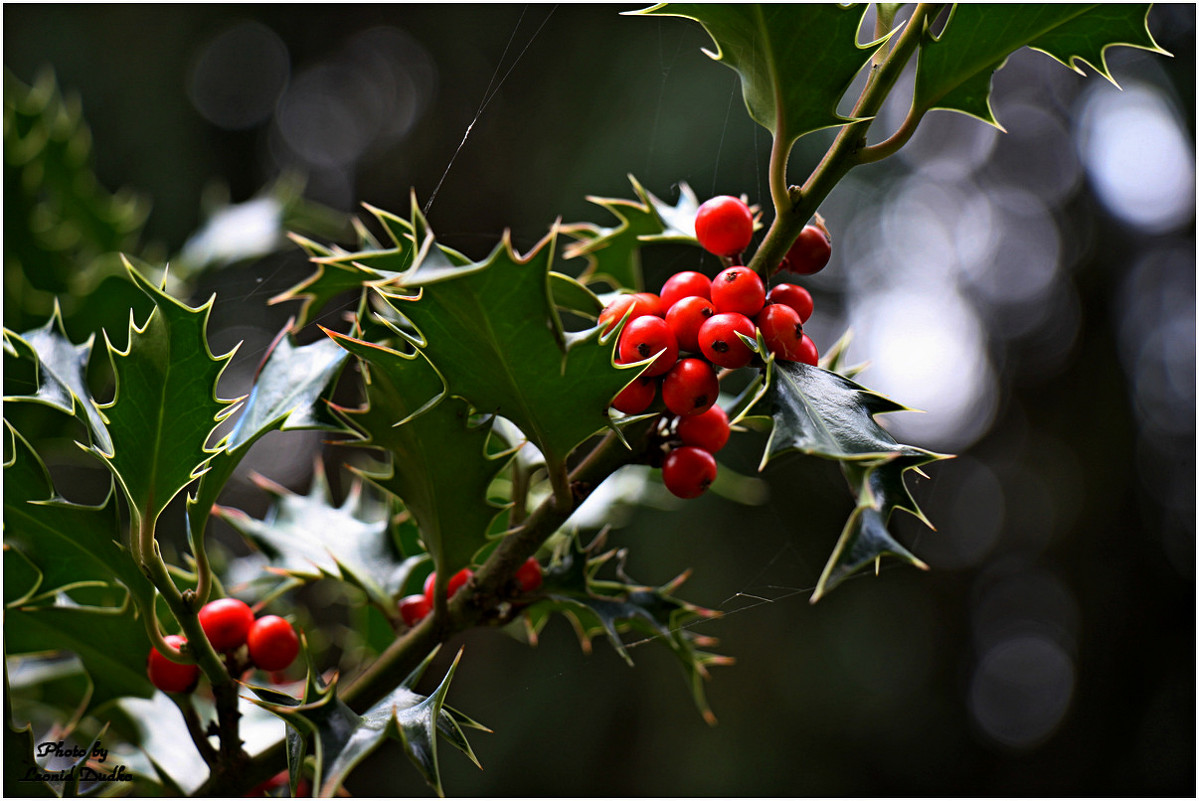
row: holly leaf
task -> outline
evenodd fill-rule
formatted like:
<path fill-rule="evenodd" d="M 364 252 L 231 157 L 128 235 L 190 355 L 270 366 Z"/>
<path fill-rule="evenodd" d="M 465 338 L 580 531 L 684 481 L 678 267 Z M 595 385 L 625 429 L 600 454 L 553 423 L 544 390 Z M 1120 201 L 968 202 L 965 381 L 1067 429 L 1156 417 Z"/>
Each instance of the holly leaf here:
<path fill-rule="evenodd" d="M 740 75 L 743 97 L 751 118 L 770 131 L 788 150 L 798 138 L 810 132 L 853 121 L 837 114 L 837 105 L 850 83 L 888 36 L 861 46 L 856 41 L 867 5 L 843 6 L 835 4 L 714 4 L 664 3 L 631 14 L 684 17 L 700 23 L 713 39 L 717 52 L 704 51 L 712 58 L 732 68 Z"/>
<path fill-rule="evenodd" d="M 898 442 L 875 421 L 875 414 L 904 410 L 901 406 L 837 374 L 800 363 L 774 361 L 766 395 L 774 421 L 761 466 L 779 454 L 794 450 L 840 461 L 857 503 L 812 596 L 813 603 L 851 574 L 889 553 L 923 569 L 924 564 L 897 542 L 886 529 L 892 511 L 902 508 L 929 524 L 904 483 L 906 472 L 946 456 Z"/>
<path fill-rule="evenodd" d="M 680 183 L 680 198 L 675 206 L 669 206 L 648 192 L 633 176 L 628 176 L 638 200 L 629 200 L 588 196 L 588 200 L 604 208 L 620 221 L 617 226 L 605 228 L 591 223 L 579 223 L 561 226 L 560 230 L 576 241 L 563 250 L 565 259 L 586 258 L 588 265 L 579 277 L 585 284 L 602 280 L 618 288 L 640 289 L 643 285 L 640 250 L 647 242 L 686 242 L 695 244 L 694 219 L 699 206 L 696 195 L 685 182 Z"/>
<path fill-rule="evenodd" d="M 417 343 L 444 378 L 450 394 L 463 397 L 480 413 L 501 415 L 514 422 L 543 453 L 553 475 L 561 470 L 570 451 L 596 432 L 612 425 L 608 410 L 612 398 L 631 378 L 613 363 L 611 347 L 595 345 L 600 328 L 578 333 L 565 333 L 550 293 L 550 268 L 557 234 L 556 229 L 524 258 L 514 253 L 508 235 L 485 261 L 462 266 L 450 265 L 445 258 L 423 258 L 402 280 L 386 286 L 388 303 L 418 330 Z M 390 291 L 420 289 L 417 296 L 390 295 Z M 429 233 L 422 253 L 436 253 Z"/>
<path fill-rule="evenodd" d="M 945 109 L 964 113 L 1001 128 L 991 109 L 990 94 L 992 75 L 1004 65 L 1009 55 L 1024 46 L 1039 50 L 1082 75 L 1081 63 L 1085 63 L 1114 83 L 1106 62 L 1106 49 L 1123 45 L 1169 55 L 1154 40 L 1147 27 L 1148 4 L 1028 4 L 998 5 L 957 3 L 940 35 L 921 46 L 912 108 L 920 113 L 932 109 Z"/>
<path fill-rule="evenodd" d="M 394 278 L 410 270 L 419 257 L 417 242 L 423 242 L 413 224 L 387 211 L 364 204 L 387 234 L 388 244 L 385 248 L 358 222 L 361 248 L 348 252 L 339 248 L 326 248 L 294 234 L 293 239 L 308 251 L 318 271 L 298 285 L 271 299 L 272 304 L 298 299 L 303 301 L 297 320 L 297 327 L 305 326 L 334 298 L 353 290 L 361 291 L 365 285 Z M 438 245 L 438 253 L 457 265 L 468 263 L 469 259 L 454 250 Z"/>
<path fill-rule="evenodd" d="M 262 477 L 255 477 L 255 482 L 275 498 L 263 520 L 256 520 L 240 510 L 217 506 L 214 511 L 251 543 L 263 551 L 274 568 L 306 581 L 313 581 L 327 577 L 346 582 L 363 590 L 374 603 L 385 609 L 392 608 L 391 597 L 398 592 L 410 567 L 399 555 L 389 536 L 389 509 L 385 502 L 363 489 L 362 481 L 354 481 L 342 505 L 336 507 L 323 469 L 318 461 L 308 495 L 299 495 Z"/>
<path fill-rule="evenodd" d="M 5 449 L 8 454 L 4 464 L 4 536 L 6 541 L 19 547 L 23 554 L 42 572 L 41 593 L 76 584 L 91 581 L 109 582 L 118 581 L 131 591 L 145 609 L 154 595 L 148 580 L 136 567 L 123 545 L 115 493 L 111 493 L 105 503 L 95 506 L 68 503 L 57 494 L 45 465 L 27 441 L 5 420 Z"/>
<path fill-rule="evenodd" d="M 326 337 L 304 346 L 295 346 L 284 328 L 275 340 L 257 374 L 252 388 L 234 428 L 220 446 L 198 484 L 195 495 L 188 498 L 188 525 L 194 553 L 198 551 L 196 538 L 203 536 L 210 511 L 230 476 L 255 442 L 271 431 L 309 429 L 340 431 L 345 430 L 328 410 L 320 398 L 333 386 L 349 355 Z"/>
<path fill-rule="evenodd" d="M 412 690 L 437 652 L 435 648 L 417 669 L 394 690 L 359 717 L 337 697 L 335 683 L 327 686 L 310 683 L 301 703 L 255 689 L 261 699 L 255 702 L 282 718 L 295 732 L 289 739 L 289 750 L 299 759 L 306 751 L 309 740 L 314 743 L 317 770 L 314 782 L 320 789 L 319 796 L 330 797 L 336 795 L 353 769 L 389 738 L 399 740 L 405 752 L 437 794 L 444 797 L 438 761 L 438 733 L 479 766 L 478 760 L 461 729 L 465 727 L 488 730 L 445 704 L 445 698 L 461 655 L 460 651 L 436 690 L 429 696 L 420 695 Z"/>
<path fill-rule="evenodd" d="M 332 340 L 360 359 L 365 366 L 367 404 L 360 410 L 342 410 L 347 420 L 365 435 L 364 445 L 380 448 L 390 455 L 390 471 L 365 475 L 374 483 L 399 497 L 415 518 L 422 537 L 440 575 L 447 576 L 472 563 L 474 554 L 487 543 L 486 532 L 500 509 L 488 501 L 488 488 L 508 459 L 486 454 L 491 424 L 469 425 L 469 406 L 460 399 L 447 397 L 445 381 L 422 351 L 408 355 L 389 348 L 327 331 Z"/>
<path fill-rule="evenodd" d="M 898 508 L 907 511 L 932 528 L 931 524 L 919 508 L 905 483 L 904 476 L 910 470 L 920 471 L 920 466 L 944 457 L 935 453 L 922 456 L 901 456 L 874 464 L 844 463 L 843 468 L 857 502 L 821 575 L 810 601 L 814 603 L 851 575 L 872 564 L 877 566 L 883 556 L 890 555 L 926 571 L 928 566 L 912 554 L 891 535 L 887 528 L 892 512 Z"/>
<path fill-rule="evenodd" d="M 730 665 L 733 659 L 699 650 L 715 643 L 716 639 L 696 634 L 690 627 L 698 621 L 720 617 L 720 612 L 699 607 L 675 597 L 674 593 L 687 577 L 686 572 L 664 586 L 652 587 L 636 583 L 624 575 L 623 566 L 618 566 L 619 581 L 606 581 L 596 578 L 600 569 L 614 558 L 623 561 L 623 553 L 615 550 L 602 551 L 604 540 L 602 535 L 584 549 L 576 535 L 570 539 L 569 547 L 560 549 L 546 573 L 539 593 L 542 597 L 525 611 L 526 630 L 532 643 L 536 643 L 538 634 L 553 613 L 563 614 L 574 627 L 584 651 L 590 653 L 593 638 L 603 634 L 629 666 L 633 664 L 622 635 L 632 633 L 663 642 L 672 650 L 684 672 L 698 710 L 708 723 L 714 725 L 716 719 L 707 702 L 703 682 L 709 678 L 708 665 Z"/>
<path fill-rule="evenodd" d="M 779 454 L 795 451 L 838 460 L 874 461 L 896 457 L 929 455 L 927 451 L 897 442 L 874 418 L 876 414 L 906 410 L 906 408 L 835 373 L 801 363 L 774 361 L 772 376 L 765 397 L 774 423 L 759 470 Z"/>
<path fill-rule="evenodd" d="M 67 338 L 63 325 L 60 308 L 56 301 L 52 317 L 41 327 L 18 335 L 5 330 L 6 341 L 18 358 L 30 359 L 35 368 L 38 383 L 32 394 L 6 395 L 4 401 L 30 401 L 45 404 L 81 419 L 96 444 L 102 448 L 111 449 L 111 443 L 102 418 L 91 399 L 85 376 L 94 341 L 94 335 L 81 345 L 75 345 Z"/>
<path fill-rule="evenodd" d="M 146 674 L 146 663 L 150 646 L 143 624 L 135 617 L 131 602 L 127 600 L 121 608 L 62 606 L 7 609 L 5 616 L 5 649 L 9 655 L 46 653 L 67 651 L 76 653 L 94 684 L 88 707 L 95 708 L 111 700 L 126 696 L 148 697 L 155 691 Z"/>
<path fill-rule="evenodd" d="M 232 401 L 217 399 L 215 385 L 233 353 L 214 358 L 207 343 L 206 326 L 213 299 L 194 309 L 175 299 L 147 280 L 126 259 L 125 264 L 131 279 L 156 305 L 140 329 L 130 315 L 128 348 L 122 353 L 105 337 L 116 380 L 114 400 L 98 407 L 108 426 L 112 447 L 94 446 L 90 449 L 106 463 L 127 498 L 135 519 L 151 526 L 170 501 L 204 471 L 217 449 L 205 445 L 216 425 L 233 411 Z"/>

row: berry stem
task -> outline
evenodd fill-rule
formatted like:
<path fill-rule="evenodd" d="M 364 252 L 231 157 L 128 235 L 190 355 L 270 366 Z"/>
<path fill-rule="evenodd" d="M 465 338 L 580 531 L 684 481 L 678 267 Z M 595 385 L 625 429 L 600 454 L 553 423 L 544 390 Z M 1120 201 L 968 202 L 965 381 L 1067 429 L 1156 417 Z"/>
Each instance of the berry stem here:
<path fill-rule="evenodd" d="M 927 25 L 941 8 L 940 4 L 921 3 L 917 6 L 886 57 L 876 66 L 870 79 L 858 99 L 851 114 L 857 121 L 842 127 L 832 145 L 798 192 L 787 186 L 786 177 L 787 161 L 793 140 L 781 130 L 776 134 L 770 160 L 770 184 L 776 215 L 748 266 L 763 276 L 768 276 L 777 267 L 807 221 L 839 181 L 857 164 L 873 161 L 899 149 L 912 134 L 908 131 L 901 140 L 888 145 L 888 149 L 863 160 L 866 135 L 878 112 L 906 64 L 915 52 Z M 911 131 L 919 121 L 919 114 L 911 123 Z"/>

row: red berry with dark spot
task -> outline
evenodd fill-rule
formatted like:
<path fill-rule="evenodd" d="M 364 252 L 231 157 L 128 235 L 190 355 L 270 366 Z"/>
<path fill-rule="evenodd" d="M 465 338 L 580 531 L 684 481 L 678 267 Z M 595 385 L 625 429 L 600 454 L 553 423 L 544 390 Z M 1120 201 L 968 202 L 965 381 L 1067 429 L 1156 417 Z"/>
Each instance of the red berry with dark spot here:
<path fill-rule="evenodd" d="M 633 380 L 630 384 L 620 391 L 612 401 L 611 406 L 621 412 L 632 415 L 642 413 L 652 405 L 656 392 L 657 380 L 652 377 L 641 376 Z"/>
<path fill-rule="evenodd" d="M 716 313 L 713 305 L 709 300 L 696 296 L 682 298 L 669 308 L 665 319 L 675 336 L 680 350 L 699 353 L 698 336 L 699 329 L 705 321 Z"/>
<path fill-rule="evenodd" d="M 428 615 L 430 608 L 428 601 L 424 594 L 415 594 L 403 597 L 398 604 L 399 613 L 405 625 L 411 628 L 415 626 Z"/>
<path fill-rule="evenodd" d="M 662 468 L 662 480 L 667 489 L 680 498 L 690 499 L 702 495 L 716 478 L 717 466 L 713 455 L 707 451 L 693 446 L 684 446 L 673 450 L 666 456 Z"/>
<path fill-rule="evenodd" d="M 781 304 L 769 304 L 755 318 L 756 326 L 761 330 L 763 339 L 771 353 L 779 359 L 786 361 L 801 361 L 802 341 L 805 336 L 799 314 L 789 306 Z"/>
<path fill-rule="evenodd" d="M 719 405 L 714 405 L 702 414 L 681 418 L 677 427 L 677 433 L 684 445 L 696 447 L 714 454 L 724 447 L 730 436 L 730 427 L 727 415 Z"/>
<path fill-rule="evenodd" d="M 770 290 L 766 298 L 768 303 L 782 304 L 790 307 L 798 313 L 801 323 L 806 323 L 814 311 L 814 303 L 811 294 L 804 288 L 794 284 L 784 283 L 777 285 Z"/>
<path fill-rule="evenodd" d="M 718 313 L 735 312 L 751 317 L 760 311 L 765 302 L 766 290 L 761 278 L 754 271 L 742 266 L 735 266 L 724 270 L 716 276 L 712 283 L 711 292 L 712 303 Z"/>
<path fill-rule="evenodd" d="M 736 335 L 740 333 L 752 339 L 755 334 L 754 324 L 750 318 L 742 314 L 734 313 L 715 314 L 701 326 L 698 337 L 700 349 L 705 357 L 718 366 L 729 368 L 738 368 L 748 366 L 754 358 L 754 351 Z"/>
<path fill-rule="evenodd" d="M 147 660 L 147 675 L 153 685 L 164 692 L 173 693 L 191 692 L 198 682 L 200 670 L 196 664 L 182 664 L 171 661 L 156 649 L 152 647 Z M 178 635 L 167 635 L 164 639 L 170 645 L 179 650 L 187 642 L 185 637 Z"/>
<path fill-rule="evenodd" d="M 618 348 L 618 362 L 626 364 L 645 360 L 656 354 L 660 354 L 650 365 L 642 375 L 653 376 L 664 374 L 673 366 L 678 356 L 678 346 L 676 338 L 663 318 L 645 316 L 629 322 L 622 332 Z"/>
<path fill-rule="evenodd" d="M 245 643 L 247 634 L 254 621 L 254 613 L 248 605 L 236 598 L 223 598 L 205 604 L 198 613 L 198 619 L 204 632 L 216 652 L 225 653 L 238 649 Z"/>
<path fill-rule="evenodd" d="M 819 272 L 826 266 L 831 256 L 831 241 L 826 231 L 819 226 L 810 224 L 804 227 L 784 258 L 779 268 L 794 273 L 808 275 Z"/>
<path fill-rule="evenodd" d="M 672 413 L 682 416 L 699 414 L 707 410 L 716 402 L 719 391 L 719 381 L 713 368 L 709 363 L 697 358 L 685 358 L 678 361 L 663 379 L 662 388 L 663 402 Z"/>
<path fill-rule="evenodd" d="M 534 591 L 541 586 L 543 578 L 541 566 L 535 557 L 529 557 L 516 572 L 515 577 L 523 593 L 529 593 Z"/>
<path fill-rule="evenodd" d="M 299 639 L 290 623 L 281 617 L 272 615 L 257 618 L 246 637 L 250 658 L 259 669 L 270 671 L 282 670 L 290 666 L 298 654 L 300 648 Z"/>
<path fill-rule="evenodd" d="M 711 280 L 706 276 L 694 271 L 683 271 L 671 276 L 664 284 L 660 294 L 662 305 L 668 310 L 679 301 L 687 297 L 700 297 L 706 299 L 710 299 Z"/>
<path fill-rule="evenodd" d="M 696 237 L 702 247 L 715 255 L 730 257 L 741 253 L 749 244 L 753 234 L 753 215 L 746 203 L 737 198 L 724 195 L 709 199 L 699 207 L 695 220 Z"/>

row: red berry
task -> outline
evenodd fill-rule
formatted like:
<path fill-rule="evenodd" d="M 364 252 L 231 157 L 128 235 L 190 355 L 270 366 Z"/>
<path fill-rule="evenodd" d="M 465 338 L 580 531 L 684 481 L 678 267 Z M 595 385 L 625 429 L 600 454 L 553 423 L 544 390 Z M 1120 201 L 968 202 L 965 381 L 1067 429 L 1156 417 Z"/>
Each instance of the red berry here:
<path fill-rule="evenodd" d="M 698 337 L 699 328 L 705 321 L 716 313 L 713 305 L 709 300 L 696 296 L 682 298 L 669 308 L 665 318 L 668 325 L 674 333 L 680 349 L 684 351 L 699 352 Z"/>
<path fill-rule="evenodd" d="M 655 397 L 657 382 L 655 378 L 642 376 L 635 379 L 617 394 L 610 405 L 621 412 L 632 415 L 641 413 L 650 407 Z"/>
<path fill-rule="evenodd" d="M 724 447 L 730 437 L 730 428 L 727 415 L 719 405 L 714 405 L 705 412 L 692 416 L 680 418 L 677 428 L 677 432 L 684 445 L 696 447 L 713 454 Z"/>
<path fill-rule="evenodd" d="M 755 318 L 756 326 L 761 330 L 763 339 L 770 351 L 779 359 L 786 361 L 799 361 L 802 350 L 801 343 L 805 336 L 799 314 L 789 306 L 781 304 L 769 304 Z"/>
<path fill-rule="evenodd" d="M 752 339 L 755 334 L 754 324 L 747 316 L 736 313 L 721 313 L 710 318 L 700 327 L 699 338 L 699 345 L 703 355 L 716 365 L 728 368 L 736 368 L 748 366 L 754 358 L 754 351 L 736 335 L 740 333 Z"/>
<path fill-rule="evenodd" d="M 797 361 L 813 366 L 817 366 L 819 361 L 819 355 L 818 350 L 814 343 L 808 335 L 804 334 L 802 340 L 800 347 L 800 352 Z"/>
<path fill-rule="evenodd" d="M 740 199 L 725 195 L 711 198 L 699 207 L 695 220 L 696 237 L 702 247 L 717 256 L 733 256 L 742 252 L 749 245 L 753 232 L 753 216 L 748 206 Z"/>
<path fill-rule="evenodd" d="M 153 685 L 164 692 L 173 693 L 189 692 L 194 689 L 199 677 L 200 669 L 196 664 L 182 664 L 171 661 L 156 649 L 152 647 L 147 660 L 147 675 Z M 167 635 L 164 639 L 170 645 L 178 649 L 186 643 L 186 638 L 180 635 Z"/>
<path fill-rule="evenodd" d="M 598 322 L 605 326 L 603 334 L 608 334 L 617 326 L 631 307 L 630 321 L 642 316 L 663 316 L 661 300 L 656 296 L 649 293 L 623 294 L 612 301 L 599 315 Z"/>
<path fill-rule="evenodd" d="M 664 284 L 660 294 L 662 305 L 668 310 L 684 297 L 700 297 L 706 299 L 710 299 L 711 280 L 706 276 L 694 271 L 683 271 L 671 276 Z"/>
<path fill-rule="evenodd" d="M 468 568 L 462 568 L 450 578 L 447 587 L 447 597 L 452 598 L 457 592 L 461 588 L 466 585 L 473 576 L 473 571 Z"/>
<path fill-rule="evenodd" d="M 405 625 L 411 628 L 417 625 L 430 611 L 429 603 L 423 594 L 414 594 L 402 598 L 398 604 L 399 613 Z"/>
<path fill-rule="evenodd" d="M 827 233 L 819 226 L 810 224 L 804 227 L 784 258 L 779 268 L 795 273 L 808 275 L 816 273 L 825 267 L 831 257 L 831 242 Z"/>
<path fill-rule="evenodd" d="M 703 494 L 715 479 L 717 472 L 717 466 L 713 455 L 705 450 L 690 446 L 684 446 L 673 450 L 666 456 L 662 468 L 662 480 L 667 489 L 680 498 L 694 498 Z"/>
<path fill-rule="evenodd" d="M 685 358 L 678 361 L 663 379 L 662 388 L 663 401 L 671 412 L 680 416 L 700 414 L 712 406 L 717 399 L 719 391 L 719 383 L 715 372 L 711 365 L 699 358 Z"/>
<path fill-rule="evenodd" d="M 300 648 L 299 639 L 290 623 L 281 617 L 272 615 L 257 618 L 246 637 L 250 657 L 255 666 L 263 670 L 274 671 L 286 669 L 295 660 Z"/>
<path fill-rule="evenodd" d="M 767 302 L 781 304 L 791 307 L 798 313 L 801 323 L 806 323 L 814 310 L 814 304 L 811 294 L 804 288 L 794 284 L 782 283 L 772 288 L 767 295 Z"/>
<path fill-rule="evenodd" d="M 665 320 L 657 317 L 645 316 L 629 322 L 622 332 L 618 348 L 618 362 L 627 364 L 644 360 L 656 354 L 660 354 L 650 365 L 642 375 L 653 376 L 664 374 L 673 366 L 678 356 L 678 347 L 676 338 Z"/>
<path fill-rule="evenodd" d="M 711 293 L 712 303 L 718 313 L 735 312 L 751 317 L 760 311 L 765 302 L 766 292 L 761 278 L 753 271 L 745 267 L 738 266 L 725 269 L 717 275 L 712 284 Z"/>
<path fill-rule="evenodd" d="M 236 598 L 223 598 L 205 604 L 198 613 L 198 618 L 204 632 L 216 652 L 223 653 L 238 649 L 245 643 L 247 634 L 254 621 L 254 613 L 248 605 Z"/>
<path fill-rule="evenodd" d="M 468 568 L 462 568 L 450 578 L 447 586 L 446 597 L 450 598 L 473 577 L 473 572 Z M 436 579 L 436 573 L 434 570 L 427 578 L 424 585 L 424 595 L 429 604 L 429 608 L 432 609 L 434 605 L 434 587 Z"/>
<path fill-rule="evenodd" d="M 535 557 L 529 557 L 515 573 L 515 577 L 523 593 L 529 593 L 534 591 L 542 585 L 542 569 L 539 563 Z"/>

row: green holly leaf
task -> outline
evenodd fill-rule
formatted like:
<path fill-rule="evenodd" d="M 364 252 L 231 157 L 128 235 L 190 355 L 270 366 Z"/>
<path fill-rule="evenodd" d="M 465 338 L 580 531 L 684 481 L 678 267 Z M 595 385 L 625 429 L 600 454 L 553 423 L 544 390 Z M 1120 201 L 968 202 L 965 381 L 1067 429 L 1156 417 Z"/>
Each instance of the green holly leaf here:
<path fill-rule="evenodd" d="M 387 234 L 389 242 L 386 247 L 382 246 L 367 229 L 355 220 L 362 246 L 351 253 L 339 248 L 327 248 L 295 235 L 291 238 L 308 251 L 317 271 L 298 285 L 273 298 L 271 304 L 293 300 L 303 301 L 296 324 L 301 327 L 309 323 L 333 299 L 351 291 L 362 291 L 365 285 L 393 279 L 408 271 L 421 256 L 419 244 L 434 246 L 426 241 L 425 231 L 416 229 L 413 224 L 389 212 L 364 204 Z M 469 263 L 469 259 L 456 251 L 437 244 L 433 255 L 458 265 Z"/>
<path fill-rule="evenodd" d="M 143 624 L 134 614 L 132 602 L 128 601 L 120 608 L 65 606 L 7 609 L 5 616 L 5 649 L 9 655 L 72 652 L 80 659 L 92 681 L 93 691 L 89 700 L 89 708 L 96 708 L 111 700 L 126 696 L 148 697 L 155 691 L 146 674 L 146 662 L 150 647 Z"/>
<path fill-rule="evenodd" d="M 903 482 L 906 472 L 946 456 L 898 442 L 876 422 L 873 415 L 904 410 L 900 405 L 866 389 L 841 375 L 800 363 L 775 361 L 772 365 L 766 396 L 774 421 L 761 466 L 777 455 L 794 450 L 840 461 L 857 503 L 823 572 L 811 601 L 816 601 L 852 573 L 890 553 L 920 568 L 925 566 L 894 539 L 886 529 L 892 511 L 902 508 L 928 523 Z"/>
<path fill-rule="evenodd" d="M 810 600 L 813 604 L 851 575 L 872 564 L 877 565 L 883 556 L 890 555 L 926 571 L 928 566 L 912 554 L 891 535 L 887 528 L 892 512 L 897 509 L 908 511 L 931 528 L 931 524 L 917 505 L 905 483 L 904 476 L 910 469 L 920 472 L 919 467 L 943 456 L 932 454 L 921 456 L 901 456 L 874 464 L 844 463 L 843 468 L 857 502 L 823 571 Z"/>
<path fill-rule="evenodd" d="M 115 494 L 111 492 L 105 503 L 95 507 L 69 503 L 57 495 L 45 465 L 27 441 L 5 421 L 4 506 L 4 538 L 16 547 L 42 572 L 41 593 L 81 583 L 120 581 L 146 609 L 153 596 L 153 589 L 146 577 L 137 569 L 121 541 L 122 536 Z"/>
<path fill-rule="evenodd" d="M 550 266 L 556 239 L 556 230 L 523 258 L 515 253 L 507 236 L 485 261 L 463 266 L 448 265 L 445 259 L 422 259 L 413 270 L 387 289 L 420 290 L 417 296 L 386 295 L 391 306 L 417 329 L 420 347 L 444 378 L 450 394 L 464 397 L 478 412 L 503 416 L 515 423 L 544 455 L 552 475 L 561 470 L 569 453 L 590 436 L 612 424 L 608 411 L 611 399 L 632 378 L 613 363 L 611 346 L 596 346 L 599 327 L 580 333 L 565 333 L 551 296 Z M 422 252 L 437 252 L 427 246 Z"/>
<path fill-rule="evenodd" d="M 654 587 L 638 584 L 625 576 L 622 565 L 617 570 L 619 581 L 601 580 L 596 576 L 601 568 L 619 554 L 616 550 L 602 551 L 604 540 L 602 534 L 585 549 L 575 534 L 566 548 L 561 548 L 545 574 L 538 600 L 525 611 L 526 629 L 532 643 L 554 613 L 562 614 L 574 627 L 584 651 L 590 652 L 592 640 L 602 634 L 629 665 L 633 663 L 623 639 L 624 634 L 632 633 L 663 642 L 672 650 L 684 672 L 698 710 L 709 724 L 715 724 L 716 719 L 707 702 L 703 682 L 709 678 L 708 666 L 731 664 L 733 659 L 699 650 L 715 643 L 715 639 L 697 634 L 689 627 L 697 621 L 719 617 L 720 613 L 694 605 L 675 597 L 674 593 L 687 577 L 686 572 L 664 586 Z"/>
<path fill-rule="evenodd" d="M 359 717 L 336 696 L 336 685 L 314 684 L 311 677 L 303 700 L 298 703 L 278 693 L 254 688 L 260 699 L 255 702 L 282 718 L 294 732 L 289 737 L 289 764 L 297 764 L 305 753 L 309 741 L 313 742 L 316 759 L 315 785 L 320 788 L 319 796 L 331 797 L 337 794 L 352 770 L 389 738 L 399 740 L 405 752 L 437 794 L 445 797 L 440 775 L 437 746 L 439 733 L 478 766 L 478 760 L 463 732 L 463 727 L 489 730 L 445 705 L 445 698 L 461 655 L 460 651 L 436 690 L 429 696 L 420 695 L 412 690 L 437 652 L 435 648 L 419 667 L 394 690 Z"/>
<path fill-rule="evenodd" d="M 108 426 L 112 448 L 91 447 L 112 472 L 126 496 L 135 519 L 151 526 L 171 500 L 204 471 L 217 449 L 205 445 L 217 424 L 233 410 L 232 401 L 217 399 L 214 387 L 233 353 L 214 358 L 207 343 L 206 326 L 213 299 L 194 309 L 171 297 L 143 277 L 127 260 L 126 267 L 132 280 L 156 305 L 141 329 L 130 319 L 128 348 L 121 353 L 105 337 L 116 380 L 114 400 L 99 407 Z"/>
<path fill-rule="evenodd" d="M 807 133 L 853 121 L 836 113 L 837 105 L 849 85 L 886 37 L 865 45 L 856 43 L 867 5 L 842 6 L 835 4 L 713 4 L 665 3 L 633 13 L 646 15 L 683 17 L 700 23 L 714 40 L 716 53 L 704 51 L 715 60 L 725 64 L 740 74 L 743 97 L 751 118 L 769 130 L 788 150 L 796 140 Z"/>
<path fill-rule="evenodd" d="M 588 265 L 580 276 L 581 281 L 589 284 L 602 280 L 617 288 L 641 289 L 643 285 L 640 250 L 648 242 L 685 242 L 695 244 L 694 221 L 699 204 L 695 194 L 685 182 L 680 183 L 680 196 L 676 206 L 670 206 L 649 193 L 633 176 L 628 176 L 638 200 L 588 197 L 588 200 L 604 208 L 620 221 L 617 226 L 606 228 L 589 223 L 580 223 L 561 226 L 560 230 L 573 238 L 575 242 L 563 250 L 565 259 L 585 258 Z"/>
<path fill-rule="evenodd" d="M 391 597 L 399 591 L 411 566 L 399 555 L 389 536 L 389 508 L 386 502 L 363 489 L 362 481 L 355 481 L 342 504 L 336 507 L 324 471 L 318 462 L 308 495 L 300 495 L 260 477 L 255 481 L 276 499 L 263 520 L 258 520 L 237 509 L 215 506 L 216 514 L 267 555 L 272 567 L 306 581 L 313 581 L 327 577 L 346 582 L 363 590 L 373 602 L 383 609 L 392 608 Z"/>
<path fill-rule="evenodd" d="M 898 455 L 911 456 L 929 455 L 927 451 L 899 443 L 873 418 L 876 414 L 907 410 L 902 406 L 873 392 L 838 374 L 797 362 L 775 362 L 765 397 L 774 422 L 760 468 L 780 454 L 793 451 L 839 460 L 874 461 L 893 458 Z"/>
<path fill-rule="evenodd" d="M 348 357 L 347 353 L 326 337 L 307 345 L 296 347 L 284 330 L 275 340 L 255 378 L 253 386 L 234 428 L 209 463 L 208 469 L 200 479 L 195 495 L 188 498 L 188 516 L 189 532 L 193 540 L 193 552 L 197 551 L 195 539 L 202 536 L 212 507 L 229 478 L 254 443 L 267 433 L 278 430 L 312 429 L 343 432 L 343 427 L 330 412 L 321 398 L 334 384 Z"/>
<path fill-rule="evenodd" d="M 1040 50 L 1082 75 L 1081 63 L 1086 63 L 1109 80 L 1113 80 L 1105 60 L 1108 47 L 1125 46 L 1166 54 L 1155 42 L 1147 26 L 1148 4 L 960 4 L 955 4 L 942 34 L 921 46 L 912 107 L 919 113 L 935 108 L 961 112 L 1001 128 L 990 105 L 991 78 L 1013 52 L 1025 46 Z"/>
<path fill-rule="evenodd" d="M 347 419 L 367 437 L 362 444 L 383 449 L 390 455 L 390 471 L 367 475 L 373 482 L 399 497 L 416 520 L 423 539 L 440 575 L 447 576 L 472 563 L 474 554 L 487 543 L 486 532 L 500 509 L 488 501 L 488 488 L 508 459 L 486 455 L 491 424 L 469 425 L 470 407 L 460 399 L 448 397 L 444 380 L 421 350 L 411 355 L 328 331 L 333 340 L 360 359 L 365 368 L 367 403 L 361 410 L 343 410 Z"/>
<path fill-rule="evenodd" d="M 91 394 L 86 382 L 86 372 L 94 341 L 94 335 L 81 345 L 74 345 L 67 337 L 63 326 L 60 307 L 55 302 L 53 316 L 41 327 L 18 335 L 5 330 L 4 335 L 7 343 L 17 357 L 31 360 L 37 376 L 37 384 L 32 394 L 6 395 L 4 401 L 31 401 L 47 405 L 79 418 L 83 422 L 94 442 L 101 448 L 112 449 L 103 419 L 91 400 Z"/>

